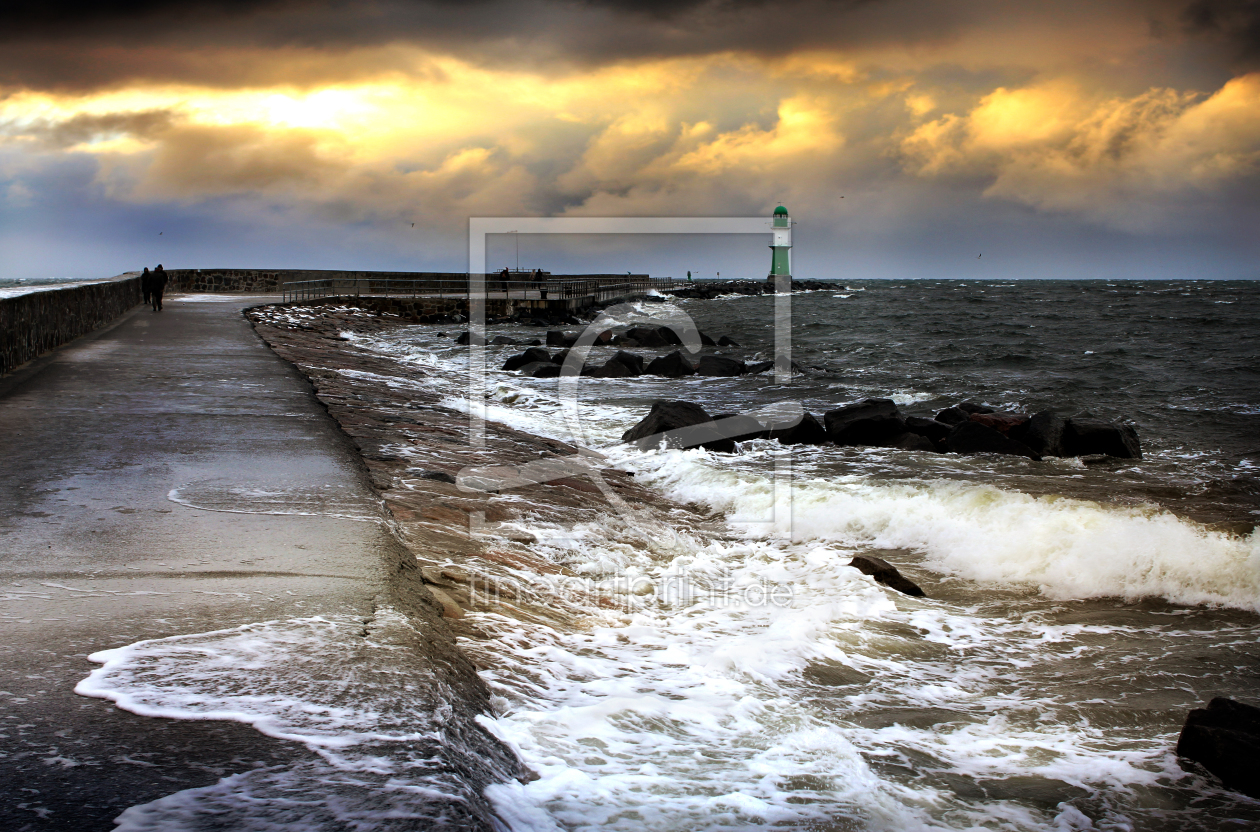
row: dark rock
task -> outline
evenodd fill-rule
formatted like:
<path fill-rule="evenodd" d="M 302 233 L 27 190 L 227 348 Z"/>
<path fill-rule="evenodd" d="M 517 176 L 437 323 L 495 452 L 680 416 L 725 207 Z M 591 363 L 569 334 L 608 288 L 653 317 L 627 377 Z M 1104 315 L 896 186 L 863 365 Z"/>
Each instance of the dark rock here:
<path fill-rule="evenodd" d="M 743 361 L 724 356 L 712 355 L 707 355 L 701 357 L 696 369 L 697 375 L 727 377 L 745 374 L 746 369 Z"/>
<path fill-rule="evenodd" d="M 1063 456 L 1063 434 L 1066 424 L 1064 419 L 1051 410 L 1045 410 L 1034 414 L 1023 428 L 1012 430 L 1008 435 L 1012 438 L 1022 442 L 1030 447 L 1034 452 L 1044 456 Z"/>
<path fill-rule="evenodd" d="M 1009 436 L 1012 429 L 1022 427 L 1029 422 L 1029 417 L 1023 414 L 995 413 L 971 413 L 969 420 L 992 428 L 1005 435 Z"/>
<path fill-rule="evenodd" d="M 774 361 L 764 361 L 749 365 L 746 366 L 746 374 L 758 374 L 774 369 Z"/>
<path fill-rule="evenodd" d="M 699 331 L 699 335 L 702 346 L 717 347 L 717 342 L 712 337 L 702 331 Z"/>
<path fill-rule="evenodd" d="M 840 407 L 824 414 L 824 424 L 829 439 L 839 445 L 880 445 L 906 432 L 906 424 L 893 401 L 886 399 L 868 399 L 861 402 Z"/>
<path fill-rule="evenodd" d="M 714 423 L 720 433 L 735 441 L 744 441 L 767 438 L 769 432 L 764 425 L 754 417 L 742 414 L 721 414 L 713 417 Z"/>
<path fill-rule="evenodd" d="M 465 331 L 455 338 L 455 343 L 459 345 L 465 345 L 476 344 L 484 347 L 487 343 L 485 338 L 479 335 L 475 335 L 468 331 Z"/>
<path fill-rule="evenodd" d="M 908 416 L 905 420 L 907 431 L 918 434 L 927 438 L 938 445 L 943 443 L 952 430 L 952 426 L 931 418 L 916 416 Z"/>
<path fill-rule="evenodd" d="M 670 345 L 682 345 L 682 339 L 676 331 L 670 327 L 666 326 L 662 326 L 658 328 L 658 333 L 662 339 L 666 341 Z"/>
<path fill-rule="evenodd" d="M 647 365 L 645 372 L 649 374 L 671 378 L 677 378 L 696 374 L 695 368 L 681 351 L 675 351 L 667 355 L 656 358 Z"/>
<path fill-rule="evenodd" d="M 800 419 L 793 423 L 787 425 L 772 423 L 768 432 L 768 438 L 777 440 L 782 444 L 788 445 L 801 444 L 821 444 L 827 440 L 826 430 L 816 417 L 806 411 Z"/>
<path fill-rule="evenodd" d="M 989 407 L 972 402 L 963 402 L 955 406 L 959 409 L 964 411 L 969 414 L 984 414 L 996 412 L 994 408 Z"/>
<path fill-rule="evenodd" d="M 424 471 L 419 474 L 419 479 L 437 481 L 452 484 L 456 484 L 456 478 L 452 475 L 446 472 L 440 471 Z"/>
<path fill-rule="evenodd" d="M 1195 709 L 1189 712 L 1176 747 L 1176 755 L 1195 761 L 1217 777 L 1229 788 L 1260 799 L 1260 708 L 1217 696 L 1211 700 L 1206 709 Z"/>
<path fill-rule="evenodd" d="M 910 451 L 916 451 L 937 452 L 937 446 L 930 438 L 914 432 L 906 432 L 887 441 L 885 446 Z"/>
<path fill-rule="evenodd" d="M 554 353 L 551 358 L 551 361 L 557 364 L 563 364 L 567 358 L 570 350 L 567 348 Z"/>
<path fill-rule="evenodd" d="M 553 378 L 559 376 L 562 368 L 559 364 L 548 362 L 532 362 L 519 368 L 521 374 L 527 376 L 534 378 Z"/>
<path fill-rule="evenodd" d="M 644 374 L 644 359 L 638 355 L 624 351 L 618 351 L 612 358 L 631 370 L 632 375 L 638 376 Z"/>
<path fill-rule="evenodd" d="M 544 345 L 542 340 L 537 339 L 533 339 L 527 342 L 523 342 L 527 345 L 536 347 Z"/>
<path fill-rule="evenodd" d="M 489 341 L 489 345 L 518 345 L 519 343 L 517 340 L 507 336 L 495 336 L 495 337 Z"/>
<path fill-rule="evenodd" d="M 714 425 L 711 417 L 703 407 L 689 402 L 658 400 L 644 419 L 623 434 L 622 441 L 635 443 L 642 451 L 658 447 L 663 442 L 666 447 L 677 448 L 703 447 L 718 452 L 733 452 L 735 448 L 734 440 L 720 435 Z"/>
<path fill-rule="evenodd" d="M 527 350 L 523 353 L 509 357 L 501 368 L 506 371 L 513 371 L 535 362 L 552 363 L 549 353 L 544 349 L 540 347 L 535 347 Z"/>
<path fill-rule="evenodd" d="M 1083 414 L 1067 419 L 1064 429 L 1062 440 L 1063 456 L 1083 456 L 1093 454 L 1103 454 L 1119 458 L 1142 459 L 1142 453 L 1138 437 L 1134 428 L 1111 423 Z"/>
<path fill-rule="evenodd" d="M 900 574 L 896 568 L 883 559 L 867 555 L 860 555 L 853 558 L 849 565 L 855 567 L 864 574 L 872 576 L 876 581 L 904 594 L 917 597 L 922 597 L 926 594 L 914 583 Z"/>
<path fill-rule="evenodd" d="M 949 451 L 962 454 L 991 453 L 1022 456 L 1032 459 L 1040 459 L 1039 455 L 1023 443 L 1005 436 L 993 428 L 981 424 L 977 422 L 968 421 L 956 426 L 946 439 L 946 445 Z"/>
<path fill-rule="evenodd" d="M 594 378 L 622 378 L 633 377 L 637 375 L 634 371 L 616 358 L 609 358 L 603 366 L 584 369 L 582 375 Z"/>
<path fill-rule="evenodd" d="M 605 330 L 596 335 L 592 343 L 595 345 L 607 345 L 612 343 L 614 336 L 610 330 Z"/>
<path fill-rule="evenodd" d="M 936 414 L 935 420 L 948 426 L 953 427 L 970 420 L 970 413 L 957 407 L 950 407 L 941 411 Z"/>
<path fill-rule="evenodd" d="M 737 347 L 740 345 L 728 336 L 722 336 L 717 341 L 717 346 L 722 347 Z"/>
<path fill-rule="evenodd" d="M 627 331 L 620 340 L 614 339 L 615 344 L 630 346 L 629 341 L 634 341 L 633 346 L 652 348 L 666 347 L 673 344 L 661 333 L 661 327 L 634 327 Z M 679 342 L 675 334 L 675 343 Z"/>

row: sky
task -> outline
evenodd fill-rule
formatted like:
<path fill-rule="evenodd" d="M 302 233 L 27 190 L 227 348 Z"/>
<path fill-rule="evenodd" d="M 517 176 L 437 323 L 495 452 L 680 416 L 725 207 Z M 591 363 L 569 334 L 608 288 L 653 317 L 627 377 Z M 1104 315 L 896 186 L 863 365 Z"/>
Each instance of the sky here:
<path fill-rule="evenodd" d="M 465 271 L 469 216 L 765 216 L 784 203 L 796 221 L 793 272 L 799 278 L 1260 278 L 1260 2 L 1253 0 L 520 0 L 321 2 L 306 0 L 204 0 L 74 3 L 7 4 L 0 27 L 0 278 L 102 277 L 162 262 L 168 268 L 247 267 Z M 764 278 L 769 266 L 768 237 L 557 237 L 496 235 L 487 244 L 490 267 L 537 267 L 560 273 L 605 272 Z"/>

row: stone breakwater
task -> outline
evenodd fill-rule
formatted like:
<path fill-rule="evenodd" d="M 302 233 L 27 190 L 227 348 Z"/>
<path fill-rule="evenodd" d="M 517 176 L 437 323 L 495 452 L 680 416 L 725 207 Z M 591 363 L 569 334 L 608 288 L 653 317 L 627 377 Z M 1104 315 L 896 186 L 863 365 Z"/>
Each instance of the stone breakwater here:
<path fill-rule="evenodd" d="M 36 291 L 0 299 L 0 375 L 7 374 L 23 364 L 53 349 L 110 323 L 141 302 L 138 276 L 125 275 L 109 281 Z"/>

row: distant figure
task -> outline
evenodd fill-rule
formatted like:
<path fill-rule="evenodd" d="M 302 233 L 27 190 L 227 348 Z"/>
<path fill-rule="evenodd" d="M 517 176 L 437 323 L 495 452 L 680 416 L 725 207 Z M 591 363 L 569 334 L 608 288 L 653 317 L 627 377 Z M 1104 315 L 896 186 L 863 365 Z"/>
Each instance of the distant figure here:
<path fill-rule="evenodd" d="M 505 297 L 507 297 L 510 290 L 509 285 L 510 278 L 509 275 L 509 270 L 506 266 L 501 273 L 501 288 L 505 293 Z"/>
<path fill-rule="evenodd" d="M 167 284 L 167 277 L 162 264 L 158 264 L 152 274 L 151 279 L 152 305 L 155 312 L 162 312 L 162 302 L 164 290 Z"/>
<path fill-rule="evenodd" d="M 152 275 L 148 267 L 144 267 L 140 280 L 140 287 L 144 305 L 151 305 L 152 287 Z"/>
<path fill-rule="evenodd" d="M 687 282 L 692 282 L 692 275 L 690 270 L 688 270 L 687 275 Z"/>

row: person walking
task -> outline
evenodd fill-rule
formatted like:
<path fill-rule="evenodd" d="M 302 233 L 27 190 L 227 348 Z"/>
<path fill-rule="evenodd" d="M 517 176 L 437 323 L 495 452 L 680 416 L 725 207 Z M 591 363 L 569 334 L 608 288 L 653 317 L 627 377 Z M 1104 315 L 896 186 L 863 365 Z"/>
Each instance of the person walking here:
<path fill-rule="evenodd" d="M 142 295 L 143 303 L 147 306 L 151 305 L 152 285 L 152 275 L 148 267 L 144 267 L 140 280 L 140 287 Z"/>
<path fill-rule="evenodd" d="M 152 305 L 155 312 L 162 312 L 162 303 L 163 295 L 167 282 L 167 277 L 162 264 L 158 264 L 153 272 L 151 280 Z"/>

